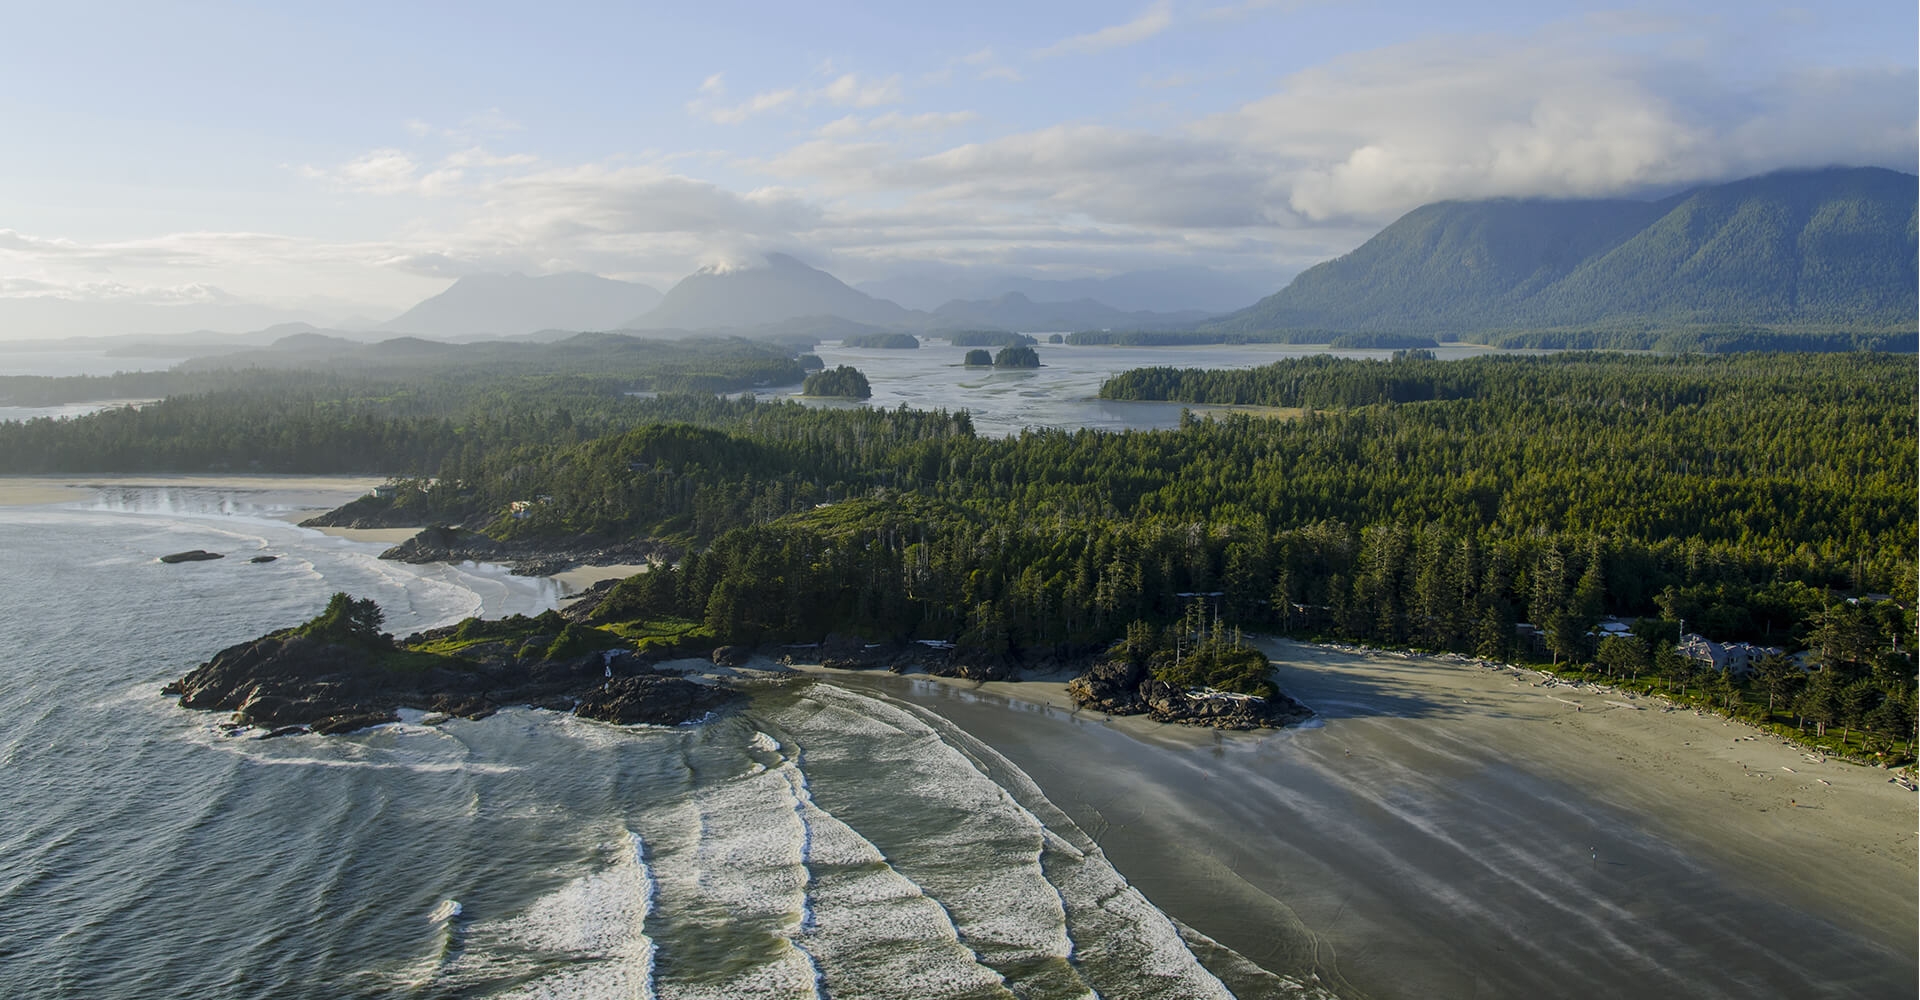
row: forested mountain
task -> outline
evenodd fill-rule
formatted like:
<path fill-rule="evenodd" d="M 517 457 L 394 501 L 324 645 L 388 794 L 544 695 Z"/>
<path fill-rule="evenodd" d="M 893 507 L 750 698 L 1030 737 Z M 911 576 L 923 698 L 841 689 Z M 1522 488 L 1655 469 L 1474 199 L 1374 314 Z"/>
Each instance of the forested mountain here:
<path fill-rule="evenodd" d="M 632 329 L 737 330 L 762 327 L 802 317 L 835 317 L 857 323 L 896 329 L 919 329 L 925 325 L 926 314 L 912 312 L 892 302 L 868 296 L 849 287 L 830 274 L 811 267 L 790 256 L 776 253 L 766 255 L 764 266 L 728 269 L 704 268 L 678 282 L 651 311 L 630 317 L 620 325 Z"/>
<path fill-rule="evenodd" d="M 629 318 L 656 305 L 663 295 L 650 286 L 575 272 L 535 277 L 517 273 L 473 275 L 461 278 L 443 292 L 420 303 L 381 327 L 387 331 L 445 338 L 468 338 L 487 335 L 520 336 L 545 330 L 598 331 L 618 328 Z"/>
<path fill-rule="evenodd" d="M 1315 330 L 1456 333 L 1523 328 L 1792 324 L 1859 330 L 1912 330 L 1916 313 L 1916 177 L 1874 167 L 1774 173 L 1695 190 L 1659 202 L 1508 200 L 1436 203 L 1412 211 L 1350 254 L 1307 270 L 1281 291 L 1212 325 L 1223 331 Z"/>

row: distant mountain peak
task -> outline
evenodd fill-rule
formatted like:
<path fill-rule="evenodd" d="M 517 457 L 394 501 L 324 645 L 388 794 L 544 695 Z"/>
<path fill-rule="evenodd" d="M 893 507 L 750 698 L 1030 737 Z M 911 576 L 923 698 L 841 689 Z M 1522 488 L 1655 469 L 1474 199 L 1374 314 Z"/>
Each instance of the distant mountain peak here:
<path fill-rule="evenodd" d="M 577 330 L 615 329 L 622 321 L 658 303 L 661 293 L 647 285 L 616 280 L 582 272 L 532 276 L 517 272 L 465 275 L 443 291 L 381 326 L 382 330 L 439 337 L 520 336 L 552 329 Z"/>
<path fill-rule="evenodd" d="M 890 330 L 920 329 L 926 321 L 925 314 L 909 311 L 892 302 L 860 293 L 825 271 L 810 266 L 786 253 L 766 253 L 762 266 L 744 267 L 715 264 L 699 269 L 673 286 L 654 308 L 629 320 L 626 325 L 636 329 L 750 330 L 800 319 L 829 317 Z"/>
<path fill-rule="evenodd" d="M 1779 172 L 1693 189 L 1658 201 L 1509 199 L 1439 202 L 1415 208 L 1351 253 L 1306 270 L 1280 291 L 1214 324 L 1219 329 L 1437 333 L 1616 325 L 1817 324 L 1866 330 L 1913 325 L 1916 309 L 1916 177 L 1880 168 L 1824 168 Z"/>

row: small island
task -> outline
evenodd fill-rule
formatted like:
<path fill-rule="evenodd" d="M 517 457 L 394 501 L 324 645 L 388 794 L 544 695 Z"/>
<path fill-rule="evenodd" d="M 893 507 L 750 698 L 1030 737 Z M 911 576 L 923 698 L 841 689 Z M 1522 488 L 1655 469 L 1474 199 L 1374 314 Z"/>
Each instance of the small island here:
<path fill-rule="evenodd" d="M 322 613 L 308 622 L 227 648 L 161 691 L 189 709 L 232 711 L 234 724 L 269 728 L 274 736 L 300 730 L 332 735 L 397 721 L 400 708 L 478 719 L 511 705 L 532 705 L 617 724 L 677 725 L 695 721 L 740 697 L 737 692 L 656 669 L 655 663 L 680 651 L 673 641 L 637 642 L 551 611 L 533 618 L 517 615 L 495 621 L 475 619 L 397 640 L 380 631 L 384 617 L 376 602 L 336 592 Z"/>
<path fill-rule="evenodd" d="M 842 346 L 849 348 L 909 349 L 918 349 L 921 345 L 917 337 L 907 333 L 862 333 L 846 336 L 842 341 Z"/>
<path fill-rule="evenodd" d="M 862 399 L 870 398 L 872 394 L 869 382 L 861 372 L 851 366 L 841 365 L 832 369 L 815 372 L 807 376 L 802 386 L 802 396 Z"/>
<path fill-rule="evenodd" d="M 994 357 L 994 368 L 1031 369 L 1042 367 L 1037 353 L 1031 346 L 1017 345 L 1004 348 Z"/>
<path fill-rule="evenodd" d="M 975 349 L 967 351 L 962 364 L 967 367 L 991 367 L 993 363 L 993 358 L 990 352 L 984 349 Z"/>

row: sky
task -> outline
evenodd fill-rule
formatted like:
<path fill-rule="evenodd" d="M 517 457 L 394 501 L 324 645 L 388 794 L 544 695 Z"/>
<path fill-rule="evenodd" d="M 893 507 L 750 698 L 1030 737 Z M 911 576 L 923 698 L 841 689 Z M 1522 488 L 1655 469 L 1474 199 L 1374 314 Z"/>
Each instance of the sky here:
<path fill-rule="evenodd" d="M 666 287 L 694 269 L 782 250 L 851 281 L 909 273 L 1005 273 L 1067 278 L 1192 264 L 1284 280 L 1310 264 L 1348 251 L 1410 208 L 1448 198 L 1649 196 L 1780 168 L 1844 164 L 1916 169 L 1916 7 L 1910 2 L 1592 4 L 1285 0 L 922 4 L 232 3 L 0 2 L 0 304 L 263 304 L 323 321 L 388 318 L 466 273 L 586 271 Z M 14 327 L 0 337 L 62 333 Z"/>

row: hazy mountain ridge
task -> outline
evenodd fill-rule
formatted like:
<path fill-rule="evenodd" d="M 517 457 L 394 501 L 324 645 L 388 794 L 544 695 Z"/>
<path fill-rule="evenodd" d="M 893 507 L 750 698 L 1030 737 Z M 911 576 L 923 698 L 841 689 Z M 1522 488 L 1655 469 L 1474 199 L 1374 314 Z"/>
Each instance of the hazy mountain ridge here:
<path fill-rule="evenodd" d="M 1530 326 L 1743 323 L 1797 323 L 1878 328 L 1912 326 L 1916 310 L 1916 177 L 1880 168 L 1837 168 L 1772 174 L 1698 189 L 1658 202 L 1608 200 L 1443 202 L 1415 209 L 1349 254 L 1311 268 L 1277 293 L 1208 327 L 1235 331 L 1300 329 L 1459 332 Z"/>
<path fill-rule="evenodd" d="M 925 326 L 926 314 L 908 310 L 895 303 L 861 293 L 826 272 L 811 267 L 786 254 L 767 254 L 765 266 L 721 269 L 705 267 L 675 284 L 655 307 L 618 325 L 630 329 L 741 329 L 763 327 L 805 317 L 834 317 L 860 324 L 893 329 L 919 329 Z"/>
<path fill-rule="evenodd" d="M 929 313 L 866 294 L 831 275 L 784 254 L 768 254 L 765 266 L 701 270 L 677 283 L 655 309 L 622 325 L 634 329 L 705 330 L 760 334 L 812 330 L 829 339 L 850 333 L 883 330 L 920 332 L 962 329 L 1059 330 L 1114 327 L 1155 328 L 1192 325 L 1210 314 L 1196 310 L 1177 313 L 1129 312 L 1088 298 L 1070 302 L 1037 302 L 1016 291 L 983 301 L 950 300 Z"/>
<path fill-rule="evenodd" d="M 382 330 L 434 337 L 523 336 L 550 330 L 604 330 L 620 327 L 628 318 L 654 307 L 663 295 L 651 286 L 576 272 L 531 277 L 519 273 L 464 276 L 440 294 L 427 299 L 382 325 Z"/>

